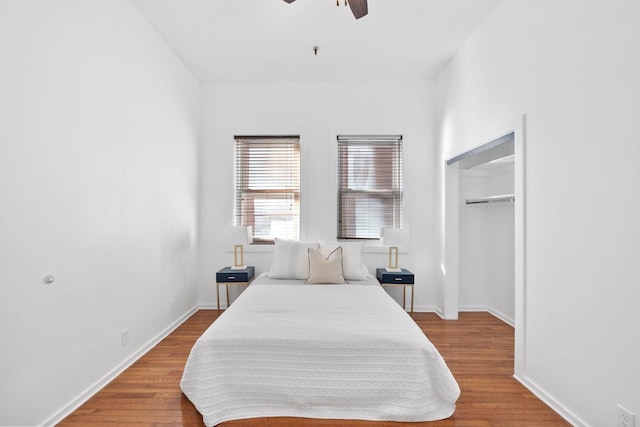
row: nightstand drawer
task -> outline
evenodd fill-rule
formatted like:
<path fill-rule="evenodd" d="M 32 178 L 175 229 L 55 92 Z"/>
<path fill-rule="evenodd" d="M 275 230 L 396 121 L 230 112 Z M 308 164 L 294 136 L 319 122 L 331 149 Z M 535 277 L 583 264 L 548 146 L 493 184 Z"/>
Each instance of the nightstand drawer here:
<path fill-rule="evenodd" d="M 414 274 L 409 271 L 403 268 L 401 272 L 389 272 L 384 268 L 377 268 L 376 271 L 376 277 L 380 283 L 385 284 L 405 284 L 407 285 L 414 284 Z"/>
<path fill-rule="evenodd" d="M 247 266 L 247 268 L 243 270 L 233 270 L 229 267 L 225 267 L 216 273 L 216 282 L 221 283 L 245 282 L 249 282 L 254 276 L 255 272 L 255 268 L 252 266 Z"/>

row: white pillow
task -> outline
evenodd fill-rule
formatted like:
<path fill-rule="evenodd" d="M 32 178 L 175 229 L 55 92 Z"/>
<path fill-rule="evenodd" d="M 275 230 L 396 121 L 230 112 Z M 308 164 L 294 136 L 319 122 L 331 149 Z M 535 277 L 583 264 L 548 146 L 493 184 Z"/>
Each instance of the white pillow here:
<path fill-rule="evenodd" d="M 308 248 L 318 250 L 318 244 L 314 242 L 307 242 L 289 241 L 275 238 L 275 249 L 273 262 L 270 270 L 269 277 L 276 279 L 307 279 L 309 276 L 309 271 Z"/>
<path fill-rule="evenodd" d="M 307 283 L 314 284 L 344 284 L 345 282 L 342 271 L 342 248 L 340 246 L 327 257 L 326 257 L 316 250 L 312 249 L 308 249 L 309 267 L 309 278 L 307 279 Z"/>
<path fill-rule="evenodd" d="M 342 247 L 343 267 L 343 275 L 346 280 L 366 280 L 368 277 L 368 273 L 365 274 L 365 268 L 363 268 L 362 253 L 363 242 L 324 242 L 320 239 L 320 253 L 326 257 L 338 247 Z"/>

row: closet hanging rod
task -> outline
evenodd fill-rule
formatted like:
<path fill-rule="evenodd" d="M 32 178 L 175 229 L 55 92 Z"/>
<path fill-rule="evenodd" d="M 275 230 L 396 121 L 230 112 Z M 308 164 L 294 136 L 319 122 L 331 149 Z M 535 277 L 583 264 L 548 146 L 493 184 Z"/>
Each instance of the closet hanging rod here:
<path fill-rule="evenodd" d="M 501 202 L 515 202 L 515 194 L 505 194 L 507 195 L 502 195 L 490 196 L 481 198 L 467 199 L 465 204 L 481 204 Z"/>

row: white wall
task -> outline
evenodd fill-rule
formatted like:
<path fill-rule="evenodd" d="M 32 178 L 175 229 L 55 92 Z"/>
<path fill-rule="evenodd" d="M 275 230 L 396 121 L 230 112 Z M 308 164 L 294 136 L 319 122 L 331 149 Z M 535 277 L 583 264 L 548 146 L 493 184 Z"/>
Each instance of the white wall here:
<path fill-rule="evenodd" d="M 640 346 L 639 331 L 640 271 L 637 266 L 640 249 L 640 200 L 636 197 L 640 174 L 636 159 L 640 158 L 640 128 L 636 125 L 640 112 L 640 3 L 635 0 L 541 1 L 508 0 L 500 4 L 437 79 L 439 166 L 442 160 L 487 141 L 501 125 L 526 112 L 526 212 L 525 365 L 520 379 L 546 398 L 576 424 L 595 426 L 615 425 L 617 402 L 640 415 Z"/>
<path fill-rule="evenodd" d="M 496 203 L 485 206 L 487 223 L 489 249 L 487 253 L 487 280 L 488 286 L 487 303 L 488 311 L 514 326 L 515 320 L 515 228 L 514 203 Z M 514 194 L 515 179 L 514 174 L 514 163 L 512 162 L 489 169 L 488 182 L 488 191 L 490 195 Z"/>
<path fill-rule="evenodd" d="M 197 304 L 196 268 L 197 216 L 197 150 L 199 134 L 199 84 L 128 1 L 44 0 L 37 1 L 3 0 L 0 4 L 0 267 L 0 425 L 37 425 L 54 419 L 81 395 Z M 121 330 L 130 328 L 130 344 L 121 348 Z M 57 281 L 48 285 L 42 282 L 45 275 L 54 274 Z"/>
<path fill-rule="evenodd" d="M 488 187 L 488 171 L 484 169 L 459 169 L 458 215 L 459 227 L 459 277 L 458 304 L 461 311 L 487 310 L 489 285 L 488 281 L 489 271 L 488 259 L 490 230 L 488 224 L 488 205 L 466 205 L 466 199 L 482 197 L 490 195 Z"/>
<path fill-rule="evenodd" d="M 233 203 L 233 134 L 295 134 L 301 136 L 301 240 L 335 239 L 337 206 L 336 185 L 336 134 L 402 134 L 404 139 L 405 224 L 411 231 L 411 249 L 400 256 L 400 264 L 416 274 L 415 309 L 433 309 L 433 281 L 435 261 L 434 193 L 433 98 L 433 81 L 404 82 L 302 83 L 204 84 L 203 97 L 203 135 L 201 161 L 201 215 L 200 298 L 202 303 L 215 305 L 215 271 L 232 262 L 231 243 L 225 242 L 224 227 L 232 225 Z M 246 264 L 255 265 L 258 273 L 268 270 L 272 259 L 271 248 L 261 247 L 245 254 Z M 367 254 L 365 260 L 371 272 L 386 265 L 387 259 L 384 254 Z"/>
<path fill-rule="evenodd" d="M 515 238 L 514 203 L 466 204 L 466 199 L 514 193 L 514 166 L 512 162 L 486 168 L 460 169 L 459 186 L 459 310 L 464 311 L 488 311 L 511 325 L 515 324 L 515 271 L 514 250 Z"/>

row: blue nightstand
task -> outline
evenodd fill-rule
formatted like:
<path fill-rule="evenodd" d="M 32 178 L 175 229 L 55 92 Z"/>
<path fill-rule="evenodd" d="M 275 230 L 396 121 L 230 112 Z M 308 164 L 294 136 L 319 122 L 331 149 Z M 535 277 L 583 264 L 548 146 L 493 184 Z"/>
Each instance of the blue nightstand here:
<path fill-rule="evenodd" d="M 229 290 L 229 285 L 238 285 L 247 286 L 252 282 L 255 276 L 255 268 L 252 266 L 247 266 L 246 268 L 241 270 L 233 269 L 230 267 L 226 267 L 220 270 L 216 274 L 216 293 L 218 314 L 220 312 L 219 287 L 223 283 L 226 287 L 227 309 L 230 305 Z"/>
<path fill-rule="evenodd" d="M 399 272 L 389 272 L 384 268 L 376 268 L 376 277 L 382 287 L 389 286 L 403 286 L 403 307 L 406 311 L 406 288 L 411 287 L 411 306 L 410 313 L 413 314 L 414 288 L 414 274 L 407 269 L 403 269 Z"/>

